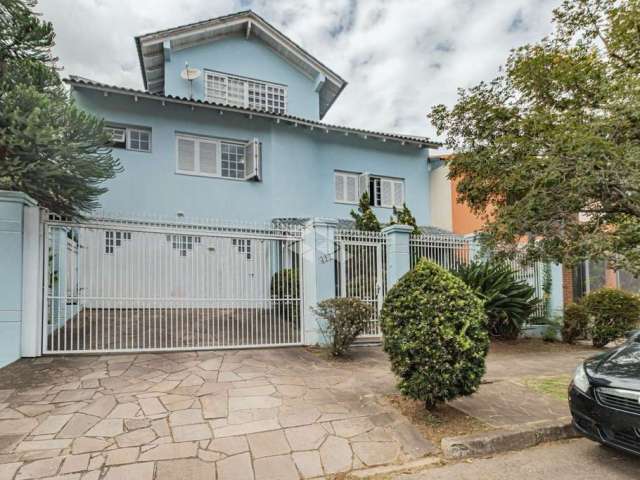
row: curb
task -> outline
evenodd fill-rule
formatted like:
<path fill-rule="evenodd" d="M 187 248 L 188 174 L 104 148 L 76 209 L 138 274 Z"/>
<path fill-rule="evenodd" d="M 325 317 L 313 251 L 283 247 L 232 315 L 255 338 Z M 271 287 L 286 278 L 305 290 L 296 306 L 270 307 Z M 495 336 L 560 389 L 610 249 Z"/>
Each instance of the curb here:
<path fill-rule="evenodd" d="M 575 438 L 579 436 L 572 426 L 570 418 L 540 423 L 517 425 L 513 427 L 465 436 L 444 438 L 441 443 L 442 455 L 447 459 L 461 459 L 469 457 L 486 456 L 502 452 L 522 449 L 534 446 L 544 442 L 548 442 L 566 439 Z"/>
<path fill-rule="evenodd" d="M 353 471 L 347 474 L 347 479 L 366 479 L 377 476 L 394 474 L 399 473 L 411 473 L 417 470 L 422 470 L 431 466 L 440 465 L 442 462 L 440 458 L 431 456 L 405 463 L 405 464 L 381 466 L 358 470 Z"/>

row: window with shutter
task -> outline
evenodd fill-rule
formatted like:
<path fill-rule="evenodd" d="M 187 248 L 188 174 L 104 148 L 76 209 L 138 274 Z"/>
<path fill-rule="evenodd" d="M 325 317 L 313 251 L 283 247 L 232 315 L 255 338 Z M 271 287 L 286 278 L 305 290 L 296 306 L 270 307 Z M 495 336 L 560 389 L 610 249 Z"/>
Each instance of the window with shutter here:
<path fill-rule="evenodd" d="M 254 179 L 260 180 L 260 142 L 256 139 L 247 143 L 192 136 L 187 134 L 177 134 L 176 139 L 176 169 L 178 173 L 245 180 Z M 247 155 L 250 155 L 251 164 L 247 166 Z"/>
<path fill-rule="evenodd" d="M 177 150 L 178 170 L 186 172 L 196 172 L 195 163 L 195 152 L 196 140 L 190 138 L 178 137 L 177 142 Z"/>
<path fill-rule="evenodd" d="M 383 177 L 371 176 L 369 179 L 369 184 L 370 204 L 373 206 L 388 208 L 392 208 L 394 206 L 401 206 L 404 202 L 404 180 L 400 179 L 387 178 Z"/>
<path fill-rule="evenodd" d="M 345 172 L 335 172 L 335 181 L 334 179 L 336 193 L 335 200 L 337 202 L 354 204 L 358 203 L 358 174 Z"/>
<path fill-rule="evenodd" d="M 389 208 L 393 206 L 393 194 L 392 190 L 393 186 L 393 182 L 389 180 L 385 179 L 381 179 L 381 202 L 380 206 Z"/>
<path fill-rule="evenodd" d="M 345 193 L 345 184 L 346 176 L 337 172 L 335 175 L 335 182 L 336 202 L 346 202 Z"/>
<path fill-rule="evenodd" d="M 256 139 L 255 139 L 247 143 L 245 149 L 244 180 L 255 180 L 260 181 L 261 169 L 261 147 L 260 142 Z"/>
<path fill-rule="evenodd" d="M 218 172 L 218 157 L 217 152 L 218 143 L 211 141 L 201 140 L 198 142 L 199 146 L 199 163 L 200 171 L 205 174 L 216 175 Z"/>
<path fill-rule="evenodd" d="M 400 207 L 404 204 L 404 186 L 402 181 L 393 181 L 393 206 Z"/>

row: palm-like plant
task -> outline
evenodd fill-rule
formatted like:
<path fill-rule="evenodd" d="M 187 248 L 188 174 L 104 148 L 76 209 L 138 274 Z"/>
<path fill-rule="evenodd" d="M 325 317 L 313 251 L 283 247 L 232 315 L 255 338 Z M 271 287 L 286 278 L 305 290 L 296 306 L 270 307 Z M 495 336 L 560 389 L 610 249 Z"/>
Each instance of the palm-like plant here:
<path fill-rule="evenodd" d="M 475 262 L 459 267 L 456 273 L 484 302 L 485 311 L 487 315 L 489 332 L 492 336 L 513 339 L 517 338 L 523 326 L 537 306 L 539 300 L 534 297 L 535 289 L 523 281 L 518 280 L 513 269 L 505 263 L 488 261 L 490 262 Z"/>

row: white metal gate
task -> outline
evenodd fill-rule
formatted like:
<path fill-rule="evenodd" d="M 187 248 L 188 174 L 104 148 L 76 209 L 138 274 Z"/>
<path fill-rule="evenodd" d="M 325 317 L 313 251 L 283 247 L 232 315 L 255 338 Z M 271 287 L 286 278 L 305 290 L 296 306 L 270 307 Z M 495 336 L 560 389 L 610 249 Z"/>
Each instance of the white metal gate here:
<path fill-rule="evenodd" d="M 49 353 L 140 351 L 253 347 L 302 344 L 301 248 L 302 232 L 298 227 L 242 226 L 209 222 L 195 223 L 147 221 L 102 218 L 84 222 L 70 222 L 51 220 L 45 222 L 45 259 L 43 351 Z"/>
<path fill-rule="evenodd" d="M 358 297 L 372 307 L 373 314 L 362 337 L 375 337 L 380 336 L 379 314 L 381 309 L 386 291 L 386 240 L 384 235 L 376 232 L 367 232 L 351 230 L 338 230 L 335 235 L 336 249 L 336 296 L 347 297 Z"/>

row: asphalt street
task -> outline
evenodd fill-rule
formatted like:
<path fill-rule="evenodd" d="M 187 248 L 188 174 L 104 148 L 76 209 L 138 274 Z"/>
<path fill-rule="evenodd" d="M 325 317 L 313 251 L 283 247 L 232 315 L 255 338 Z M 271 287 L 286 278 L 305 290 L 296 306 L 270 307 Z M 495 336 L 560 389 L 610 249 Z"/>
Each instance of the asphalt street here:
<path fill-rule="evenodd" d="M 417 474 L 396 476 L 397 480 L 543 480 L 617 480 L 640 479 L 640 457 L 634 457 L 583 439 L 546 444 L 522 451 L 507 453 L 490 458 L 465 461 L 427 470 Z"/>

